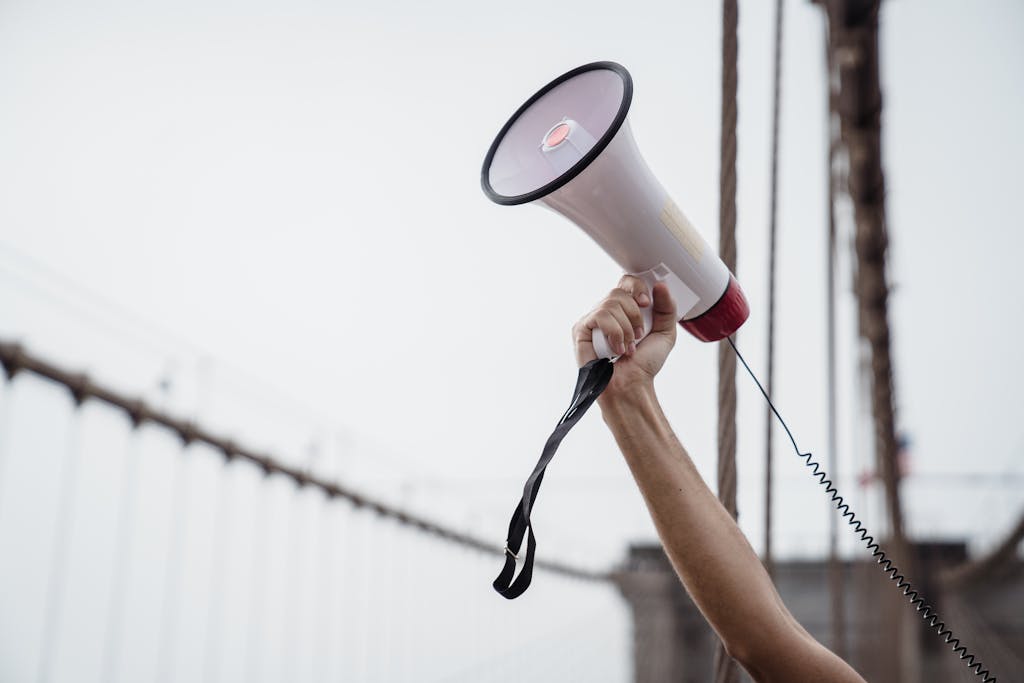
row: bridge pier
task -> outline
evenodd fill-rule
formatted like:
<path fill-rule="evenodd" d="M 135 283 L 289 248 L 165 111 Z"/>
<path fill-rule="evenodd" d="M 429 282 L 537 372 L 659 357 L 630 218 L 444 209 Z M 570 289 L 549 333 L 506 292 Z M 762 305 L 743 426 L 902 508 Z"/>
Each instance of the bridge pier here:
<path fill-rule="evenodd" d="M 631 545 L 627 558 L 614 576 L 615 583 L 632 610 L 634 679 L 635 683 L 706 683 L 712 679 L 715 636 L 684 590 L 660 545 Z M 1024 650 L 1024 560 L 1014 558 L 994 579 L 951 594 L 935 578 L 941 570 L 962 563 L 967 556 L 964 542 L 918 542 L 911 546 L 920 576 L 911 578 L 957 636 L 965 640 L 995 674 L 1018 670 L 1024 660 L 1018 653 Z M 897 589 L 873 561 L 842 562 L 843 598 L 850 609 L 845 610 L 848 662 L 873 683 L 919 683 L 968 676 L 967 667 L 915 613 L 909 604 L 895 606 L 907 609 L 908 638 L 917 640 L 914 667 L 919 673 L 914 679 L 901 678 L 894 644 L 885 639 L 884 623 L 894 616 L 886 610 L 886 602 Z M 787 607 L 810 634 L 826 646 L 831 646 L 827 561 L 820 560 L 797 560 L 776 563 L 775 583 Z"/>
<path fill-rule="evenodd" d="M 712 679 L 714 634 L 684 589 L 659 545 L 651 546 L 631 546 L 626 562 L 614 576 L 616 585 L 630 606 L 633 618 L 634 683 L 706 683 Z"/>

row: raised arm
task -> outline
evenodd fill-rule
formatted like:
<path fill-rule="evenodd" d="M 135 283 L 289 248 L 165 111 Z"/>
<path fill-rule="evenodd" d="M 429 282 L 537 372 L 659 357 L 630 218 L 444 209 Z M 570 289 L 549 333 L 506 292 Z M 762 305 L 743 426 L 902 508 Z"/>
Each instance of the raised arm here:
<path fill-rule="evenodd" d="M 741 530 L 705 484 L 662 412 L 652 382 L 675 342 L 677 317 L 667 287 L 658 284 L 651 295 L 643 281 L 626 275 L 615 290 L 573 328 L 578 362 L 582 364 L 594 358 L 591 333 L 598 327 L 624 356 L 617 361 L 612 380 L 599 401 L 606 424 L 610 428 L 643 495 L 666 552 L 690 596 L 736 660 L 759 682 L 837 681 L 843 683 L 865 682 L 850 666 L 811 637 L 788 612 L 766 572 Z M 653 331 L 638 345 L 634 344 L 642 306 L 653 306 Z"/>

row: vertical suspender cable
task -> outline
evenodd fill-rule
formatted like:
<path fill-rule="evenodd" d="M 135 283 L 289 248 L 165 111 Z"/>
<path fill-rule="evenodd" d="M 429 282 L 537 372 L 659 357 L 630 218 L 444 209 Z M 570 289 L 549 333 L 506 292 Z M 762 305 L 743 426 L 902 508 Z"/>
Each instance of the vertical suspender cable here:
<path fill-rule="evenodd" d="M 288 555 L 285 570 L 285 585 L 283 593 L 286 600 L 282 617 L 284 631 L 281 646 L 282 675 L 298 675 L 298 643 L 304 595 L 308 586 L 301 575 L 303 545 L 302 540 L 303 487 L 296 485 L 287 498 L 287 503 L 289 511 L 286 528 L 288 543 Z"/>
<path fill-rule="evenodd" d="M 172 488 L 170 534 L 166 558 L 163 594 L 161 607 L 159 648 L 156 660 L 157 664 L 156 679 L 162 682 L 174 680 L 173 671 L 176 661 L 175 649 L 177 644 L 176 636 L 180 598 L 177 594 L 180 587 L 186 531 L 185 515 L 187 509 L 187 459 L 189 444 L 182 443 L 182 456 L 174 458 L 174 471 Z"/>
<path fill-rule="evenodd" d="M 828 216 L 826 294 L 827 372 L 827 409 L 828 469 L 838 481 L 836 379 L 836 314 L 835 310 L 836 294 L 836 216 L 835 203 L 836 197 L 835 158 L 837 147 L 840 142 L 835 110 L 834 80 L 834 67 L 831 48 L 828 43 L 831 38 L 826 31 L 825 47 L 826 53 L 826 92 L 828 100 L 827 117 L 827 194 Z M 841 658 L 846 659 L 844 578 L 838 555 L 838 530 L 839 518 L 832 513 L 830 504 L 828 539 L 828 571 L 831 608 L 831 649 Z"/>
<path fill-rule="evenodd" d="M 338 640 L 334 632 L 334 612 L 336 608 L 337 579 L 335 565 L 335 550 L 338 540 L 333 532 L 334 510 L 328 498 L 324 498 L 319 504 L 318 540 L 314 543 L 319 553 L 319 559 L 315 564 L 315 591 L 320 596 L 312 610 L 315 637 L 314 654 L 312 665 L 313 681 L 337 680 L 338 674 L 332 666 L 331 657 L 333 643 Z"/>
<path fill-rule="evenodd" d="M 252 554 L 251 563 L 249 612 L 247 616 L 248 624 L 246 639 L 243 651 L 243 662 L 244 680 L 250 681 L 258 679 L 262 664 L 262 658 L 258 656 L 261 649 L 264 621 L 264 606 L 266 599 L 265 591 L 268 571 L 266 559 L 268 547 L 267 530 L 269 498 L 266 486 L 262 486 L 256 493 L 255 509 L 253 513 L 254 525 L 251 550 Z"/>
<path fill-rule="evenodd" d="M 738 0 L 723 0 L 721 133 L 720 154 L 720 254 L 724 263 L 732 272 L 736 272 L 736 194 L 737 110 Z M 719 344 L 718 431 L 718 466 L 717 479 L 719 499 L 733 517 L 737 517 L 736 494 L 736 356 L 726 344 Z M 728 656 L 720 640 L 715 649 L 715 683 L 737 683 L 739 679 L 738 665 Z"/>
<path fill-rule="evenodd" d="M 359 589 L 356 596 L 353 612 L 347 619 L 357 624 L 356 629 L 357 637 L 355 641 L 357 649 L 353 654 L 357 673 L 354 680 L 366 680 L 370 678 L 370 648 L 373 637 L 377 635 L 372 617 L 374 609 L 371 600 L 371 590 L 373 586 L 373 574 L 371 553 L 373 540 L 370 525 L 370 513 L 364 511 L 355 516 L 355 526 L 354 533 L 359 535 L 347 548 L 349 557 L 355 555 L 359 565 Z"/>
<path fill-rule="evenodd" d="M 219 680 L 220 646 L 222 639 L 225 583 L 226 575 L 224 566 L 229 534 L 229 516 L 233 503 L 232 460 L 227 459 L 218 473 L 217 496 L 214 523 L 210 586 L 206 617 L 206 627 L 201 658 L 203 680 L 209 683 Z"/>
<path fill-rule="evenodd" d="M 413 533 L 405 533 L 403 541 L 403 547 L 404 555 L 401 559 L 400 568 L 400 574 L 397 581 L 402 588 L 402 598 L 399 604 L 399 646 L 403 652 L 411 652 L 413 643 L 417 640 L 412 626 L 413 622 L 413 612 L 412 607 L 416 602 L 412 593 L 417 578 L 413 571 L 417 558 L 415 546 L 419 538 L 419 534 Z M 415 680 L 411 656 L 403 656 L 400 661 L 399 675 L 402 682 L 407 683 Z M 479 608 L 493 606 L 497 601 L 478 601 Z M 481 623 L 477 625 L 478 631 L 485 632 L 487 624 Z M 477 564 L 482 565 L 483 561 Z"/>
<path fill-rule="evenodd" d="M 351 506 L 335 506 L 333 533 L 333 542 L 337 550 L 337 573 L 334 579 L 337 590 L 337 595 L 334 603 L 336 612 L 334 616 L 335 634 L 332 659 L 334 675 L 332 680 L 352 680 L 358 655 L 356 634 L 360 626 L 355 618 L 356 592 L 360 576 L 360 565 L 357 560 L 358 554 L 352 551 L 355 545 L 355 535 L 357 531 L 358 515 Z"/>
<path fill-rule="evenodd" d="M 14 398 L 14 377 L 5 373 L 2 382 L 4 389 L 0 398 L 0 512 L 2 512 L 2 505 L 5 463 L 9 446 L 12 418 L 12 406 Z"/>
<path fill-rule="evenodd" d="M 65 585 L 65 572 L 68 562 L 70 539 L 74 518 L 73 513 L 77 483 L 77 474 L 81 453 L 81 397 L 76 396 L 68 430 L 66 450 L 58 490 L 57 512 L 49 568 L 49 574 L 43 612 L 43 626 L 39 651 L 40 655 L 36 678 L 39 683 L 45 683 L 50 680 L 57 653 L 57 643 L 60 633 L 60 619 L 63 608 Z"/>
<path fill-rule="evenodd" d="M 347 661 L 346 636 L 344 629 L 344 619 L 348 616 L 344 609 L 344 588 L 349 582 L 348 563 L 339 560 L 338 547 L 344 547 L 346 526 L 342 523 L 349 511 L 348 506 L 332 505 L 329 497 L 323 501 L 319 547 L 325 555 L 317 566 L 321 573 L 324 599 L 316 602 L 320 615 L 318 626 L 321 645 L 320 654 L 315 661 L 314 680 L 343 680 L 347 678 L 343 665 Z M 338 454 L 335 446 L 327 453 L 327 474 L 333 478 L 338 476 Z"/>
<path fill-rule="evenodd" d="M 381 612 L 380 652 L 376 658 L 380 665 L 376 678 L 380 680 L 396 681 L 395 659 L 402 656 L 401 650 L 397 650 L 394 636 L 396 626 L 394 618 L 398 593 L 396 578 L 397 527 L 388 520 L 382 520 L 380 525 L 383 538 L 380 539 L 380 551 L 384 561 L 379 570 L 379 575 L 388 588 L 384 593 Z"/>
<path fill-rule="evenodd" d="M 720 182 L 720 252 L 723 263 L 734 272 L 736 268 L 736 240 L 735 236 L 736 216 L 736 133 L 737 111 L 736 101 L 737 79 L 737 0 L 724 0 L 723 27 L 722 112 Z M 719 345 L 718 489 L 719 497 L 732 516 L 736 517 L 736 471 L 735 466 L 736 428 L 735 357 L 726 345 Z"/>
<path fill-rule="evenodd" d="M 774 38 L 771 152 L 769 233 L 767 363 L 766 387 L 770 395 L 774 389 L 774 346 L 776 273 L 778 160 L 781 74 L 781 48 L 783 33 L 784 0 L 776 0 Z M 764 563 L 769 574 L 773 574 L 772 536 L 773 475 L 772 432 L 773 422 L 770 408 L 766 407 L 765 420 L 765 487 L 764 512 L 765 516 L 764 539 Z"/>
<path fill-rule="evenodd" d="M 118 679 L 118 667 L 124 615 L 124 602 L 127 578 L 130 574 L 132 522 L 135 518 L 141 445 L 141 436 L 137 423 L 132 428 L 126 449 L 119 496 L 109 596 L 100 673 L 100 681 L 114 681 Z"/>

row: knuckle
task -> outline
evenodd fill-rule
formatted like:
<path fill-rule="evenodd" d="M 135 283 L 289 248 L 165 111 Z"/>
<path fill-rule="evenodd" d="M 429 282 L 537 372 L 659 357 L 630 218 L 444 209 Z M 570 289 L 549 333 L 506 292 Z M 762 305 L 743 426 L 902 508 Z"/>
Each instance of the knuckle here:
<path fill-rule="evenodd" d="M 621 277 L 618 288 L 630 291 L 638 285 L 642 283 L 642 279 L 630 274 L 625 274 Z"/>
<path fill-rule="evenodd" d="M 622 332 L 621 327 L 615 317 L 609 311 L 600 311 L 597 316 L 597 322 L 604 333 L 608 336 L 613 336 L 617 335 L 621 336 Z"/>
<path fill-rule="evenodd" d="M 632 299 L 632 294 L 630 288 L 622 287 L 616 287 L 613 291 L 618 299 L 627 300 Z"/>
<path fill-rule="evenodd" d="M 620 282 L 620 287 L 628 292 L 631 298 L 640 294 L 648 292 L 648 287 L 646 281 L 639 277 L 627 274 L 623 276 L 622 280 Z"/>

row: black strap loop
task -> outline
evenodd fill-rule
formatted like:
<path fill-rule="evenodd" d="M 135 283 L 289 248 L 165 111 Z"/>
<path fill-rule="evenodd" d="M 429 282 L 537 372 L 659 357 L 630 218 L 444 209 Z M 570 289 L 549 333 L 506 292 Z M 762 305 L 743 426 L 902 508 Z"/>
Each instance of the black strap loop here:
<path fill-rule="evenodd" d="M 530 514 L 540 488 L 547 467 L 565 436 L 582 417 L 604 390 L 611 378 L 614 366 L 609 359 L 595 359 L 580 368 L 574 393 L 569 407 L 546 442 L 540 458 L 524 487 L 522 497 L 517 505 L 510 521 L 505 549 L 505 565 L 493 584 L 494 589 L 506 599 L 513 599 L 525 592 L 532 580 L 536 541 L 530 520 Z M 513 582 L 515 570 L 524 535 L 528 541 L 522 569 Z"/>

